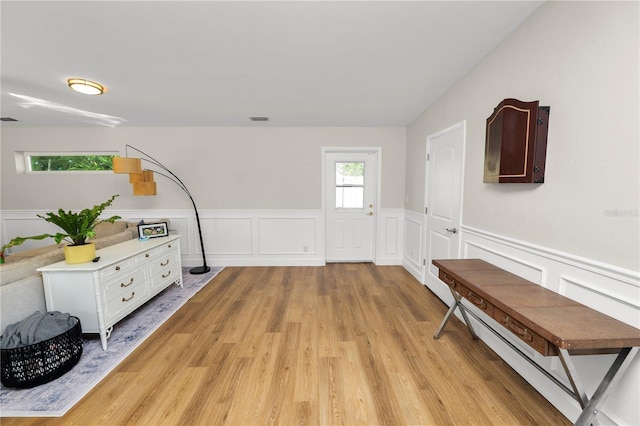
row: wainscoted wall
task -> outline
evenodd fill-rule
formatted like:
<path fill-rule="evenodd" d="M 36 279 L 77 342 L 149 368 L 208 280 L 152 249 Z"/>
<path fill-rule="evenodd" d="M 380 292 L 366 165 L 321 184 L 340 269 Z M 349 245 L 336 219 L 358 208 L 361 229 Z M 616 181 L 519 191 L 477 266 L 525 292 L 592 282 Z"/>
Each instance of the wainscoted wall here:
<path fill-rule="evenodd" d="M 324 265 L 324 216 L 320 210 L 243 210 L 231 211 L 205 210 L 199 212 L 207 262 L 210 266 L 264 266 L 268 265 L 311 266 Z M 134 222 L 166 218 L 170 219 L 170 229 L 183 236 L 181 243 L 183 265 L 194 266 L 202 264 L 202 254 L 194 212 L 189 210 L 152 210 L 142 211 L 109 209 L 108 215 L 120 215 L 123 219 Z M 382 265 L 400 265 L 402 260 L 402 228 L 404 211 L 400 209 L 381 209 L 376 224 L 376 263 Z M 56 227 L 35 216 L 43 212 L 22 210 L 18 211 L 2 211 L 2 241 L 5 242 L 16 236 L 23 236 L 57 232 Z M 28 241 L 15 250 L 19 251 L 52 244 L 54 240 L 49 239 L 41 241 Z"/>
<path fill-rule="evenodd" d="M 500 267 L 632 325 L 640 328 L 640 274 L 468 227 L 461 226 L 462 258 L 482 258 Z M 251 210 L 224 211 L 205 210 L 200 212 L 207 262 L 211 266 L 295 265 L 311 266 L 324 265 L 324 216 L 320 210 Z M 422 214 L 410 210 L 384 209 L 379 211 L 376 232 L 376 263 L 380 265 L 402 265 L 448 304 L 452 301 L 448 288 L 439 281 L 425 282 L 424 223 Z M 485 342 L 571 420 L 575 421 L 580 411 L 578 403 L 481 325 L 476 323 L 476 330 L 480 338 Z M 183 236 L 181 245 L 183 262 L 187 267 L 201 264 L 201 253 L 194 213 L 188 210 L 113 210 L 108 214 L 117 214 L 128 220 L 170 218 L 170 228 Z M 637 379 L 640 375 L 640 356 L 636 356 L 630 368 L 609 397 L 602 412 L 612 424 L 640 424 L 637 402 L 640 398 L 640 390 Z M 35 215 L 42 211 L 11 210 L 1 212 L 1 230 L 3 243 L 13 237 L 56 231 Z M 573 360 L 590 395 L 614 358 L 608 356 L 576 356 Z M 569 385 L 557 359 L 542 357 L 515 339 L 510 339 L 513 344 L 532 357 L 537 363 Z M 51 244 L 51 240 L 24 243 L 19 249 Z M 501 329 L 494 321 L 484 316 L 486 321 Z"/>
<path fill-rule="evenodd" d="M 402 264 L 419 282 L 424 283 L 424 277 L 425 267 L 422 262 L 425 258 L 424 252 L 424 238 L 425 234 L 424 225 L 424 215 L 411 210 L 405 210 L 404 220 L 403 253 Z"/>
<path fill-rule="evenodd" d="M 461 258 L 480 258 L 631 325 L 640 328 L 640 274 L 601 263 L 496 235 L 466 226 L 461 226 Z M 477 335 L 571 420 L 575 421 L 581 411 L 577 402 L 558 387 L 471 316 Z M 636 355 L 630 367 L 607 399 L 600 418 L 605 424 L 640 424 L 640 413 L 636 404 L 640 397 L 640 355 Z M 431 281 L 422 264 L 424 245 L 424 227 L 422 215 L 406 210 L 403 266 L 428 287 L 450 306 L 453 300 L 446 285 L 438 280 Z M 588 394 L 592 394 L 614 359 L 614 355 L 573 356 L 574 362 Z M 539 365 L 562 381 L 571 388 L 561 365 L 556 357 L 543 357 L 514 338 L 509 338 L 512 343 L 536 361 Z M 502 330 L 497 323 L 481 313 L 472 305 L 464 303 L 496 329 Z M 434 333 L 439 324 L 434 324 Z"/>

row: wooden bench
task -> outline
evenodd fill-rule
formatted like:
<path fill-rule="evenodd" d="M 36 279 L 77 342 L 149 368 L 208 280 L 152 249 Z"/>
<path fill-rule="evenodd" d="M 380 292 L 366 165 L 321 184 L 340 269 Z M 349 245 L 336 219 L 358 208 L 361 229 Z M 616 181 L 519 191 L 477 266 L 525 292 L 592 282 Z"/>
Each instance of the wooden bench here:
<path fill-rule="evenodd" d="M 583 409 L 575 425 L 597 424 L 596 414 L 616 382 L 629 366 L 640 346 L 640 330 L 552 291 L 517 276 L 479 259 L 446 259 L 431 262 L 439 269 L 439 278 L 448 285 L 455 300 L 433 338 L 438 339 L 455 310 L 459 310 L 473 338 L 478 338 L 468 318 L 469 313 L 549 378 L 578 401 Z M 480 317 L 461 304 L 463 297 L 523 342 L 544 356 L 558 356 L 571 384 L 571 389 L 539 365 Z M 617 353 L 617 357 L 591 398 L 588 398 L 571 359 L 571 355 Z"/>

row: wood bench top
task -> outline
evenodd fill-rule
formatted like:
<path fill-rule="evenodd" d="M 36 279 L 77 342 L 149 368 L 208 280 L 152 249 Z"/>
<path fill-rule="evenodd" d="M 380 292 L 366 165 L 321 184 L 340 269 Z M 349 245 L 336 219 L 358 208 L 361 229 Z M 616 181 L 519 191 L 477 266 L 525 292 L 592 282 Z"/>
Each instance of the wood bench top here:
<path fill-rule="evenodd" d="M 574 350 L 601 351 L 640 346 L 640 329 L 634 327 L 566 297 L 497 267 L 479 259 L 445 259 L 431 262 L 443 273 L 520 323 L 561 349 Z M 460 294 L 469 300 L 468 294 Z"/>

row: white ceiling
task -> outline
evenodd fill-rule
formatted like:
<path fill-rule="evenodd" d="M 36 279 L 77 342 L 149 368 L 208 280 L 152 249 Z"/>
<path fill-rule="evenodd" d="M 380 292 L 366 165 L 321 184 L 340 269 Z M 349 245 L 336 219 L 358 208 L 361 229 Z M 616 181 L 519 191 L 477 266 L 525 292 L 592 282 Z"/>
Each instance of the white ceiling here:
<path fill-rule="evenodd" d="M 255 1 L 159 1 L 1 1 L 1 116 L 20 120 L 16 122 L 2 122 L 3 126 L 83 126 L 107 124 L 101 114 L 126 119 L 117 126 L 405 126 L 411 122 L 540 6 L 543 2 L 509 1 L 406 1 Z M 95 80 L 108 87 L 109 92 L 101 96 L 86 96 L 71 91 L 64 82 L 72 76 Z M 268 123 L 251 123 L 249 116 L 270 116 Z M 40 100 L 51 103 L 45 109 Z"/>

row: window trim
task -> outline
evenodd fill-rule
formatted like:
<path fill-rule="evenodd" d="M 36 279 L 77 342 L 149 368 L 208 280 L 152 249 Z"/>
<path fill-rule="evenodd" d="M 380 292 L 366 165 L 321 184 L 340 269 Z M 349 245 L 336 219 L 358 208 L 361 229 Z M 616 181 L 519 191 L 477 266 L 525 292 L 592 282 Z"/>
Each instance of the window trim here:
<path fill-rule="evenodd" d="M 344 183 L 338 185 L 337 178 L 335 182 L 336 196 L 336 200 L 334 200 L 334 209 L 337 210 L 345 211 L 349 210 L 354 211 L 360 211 L 364 210 L 365 206 L 364 198 L 365 186 L 364 177 L 366 162 L 360 161 L 335 161 L 333 170 L 337 172 L 338 164 L 349 164 L 358 163 L 362 164 L 362 184 Z M 337 207 L 337 188 L 361 188 L 363 194 L 361 207 Z M 344 196 L 343 199 L 344 202 Z"/>
<path fill-rule="evenodd" d="M 16 152 L 16 169 L 18 173 L 33 174 L 39 175 L 46 174 L 64 174 L 73 173 L 74 175 L 86 173 L 94 174 L 98 173 L 113 173 L 112 170 L 35 170 L 31 170 L 31 156 L 76 156 L 80 157 L 87 156 L 118 156 L 120 155 L 119 151 L 114 151 L 102 150 L 100 151 L 26 151 Z"/>

